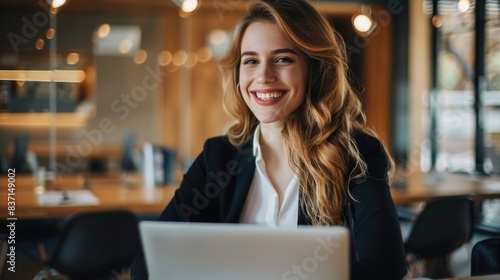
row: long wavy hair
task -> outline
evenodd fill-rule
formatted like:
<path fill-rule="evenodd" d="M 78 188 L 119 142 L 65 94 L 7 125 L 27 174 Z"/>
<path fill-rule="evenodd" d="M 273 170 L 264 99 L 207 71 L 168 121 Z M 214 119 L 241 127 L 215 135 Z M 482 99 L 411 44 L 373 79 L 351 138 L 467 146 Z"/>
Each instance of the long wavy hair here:
<path fill-rule="evenodd" d="M 234 28 L 233 38 L 227 51 L 219 62 L 222 75 L 224 109 L 234 120 L 229 126 L 227 135 L 234 146 L 240 146 L 250 140 L 258 121 L 246 104 L 238 90 L 242 38 L 249 25 L 254 22 L 270 22 L 276 24 L 290 42 L 305 54 L 309 69 L 306 84 L 305 100 L 284 122 L 282 133 L 288 155 L 290 168 L 298 175 L 301 195 L 301 206 L 307 216 L 314 225 L 340 225 L 344 223 L 342 210 L 344 205 L 349 202 L 349 187 L 351 183 L 364 180 L 366 176 L 367 166 L 361 157 L 354 137 L 355 133 L 360 131 L 376 137 L 375 132 L 366 126 L 366 119 L 359 96 L 348 83 L 348 75 L 345 44 L 339 35 L 334 30 L 325 16 L 321 14 L 305 0 L 262 0 L 251 3 L 247 13 Z M 394 164 L 390 161 L 391 169 Z"/>

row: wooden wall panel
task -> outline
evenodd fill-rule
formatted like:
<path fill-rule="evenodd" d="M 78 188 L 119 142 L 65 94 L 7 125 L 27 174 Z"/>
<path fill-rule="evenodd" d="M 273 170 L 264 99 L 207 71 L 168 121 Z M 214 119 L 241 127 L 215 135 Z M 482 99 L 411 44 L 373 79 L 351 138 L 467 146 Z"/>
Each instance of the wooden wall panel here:
<path fill-rule="evenodd" d="M 386 145 L 391 145 L 391 124 L 392 77 L 392 26 L 391 22 L 381 22 L 377 27 L 364 41 L 366 45 L 363 49 L 364 53 L 363 66 L 365 91 L 364 92 L 364 104 L 365 110 L 369 124 L 374 128 Z M 384 12 L 384 10 L 374 9 L 373 13 Z"/>
<path fill-rule="evenodd" d="M 162 119 L 162 144 L 168 147 L 171 147 L 177 150 L 178 148 L 178 134 L 179 126 L 178 122 L 179 106 L 178 91 L 179 93 L 178 72 L 174 70 L 172 63 L 167 66 L 161 68 L 162 71 L 167 71 L 168 73 L 163 83 L 162 102 L 163 107 L 161 111 Z M 179 35 L 178 31 L 179 27 L 179 23 L 177 13 L 174 9 L 165 14 L 164 19 L 164 24 L 163 28 L 164 32 L 163 43 L 163 49 L 172 52 L 172 53 L 179 48 Z"/>
<path fill-rule="evenodd" d="M 165 79 L 164 114 L 164 137 L 163 144 L 170 146 L 181 152 L 181 156 L 193 159 L 200 153 L 207 138 L 222 135 L 229 120 L 222 107 L 222 91 L 220 75 L 215 58 L 207 62 L 198 63 L 193 67 L 188 69 L 180 67 Z M 242 15 L 245 9 L 240 6 L 231 6 L 215 7 L 211 5 L 203 6 L 192 15 L 190 19 L 181 19 L 178 15 L 167 17 L 165 25 L 167 31 L 165 40 L 167 49 L 173 53 L 181 48 L 181 20 L 185 23 L 189 20 L 191 26 L 190 51 L 195 53 L 201 48 L 206 46 L 208 34 L 215 29 L 232 30 L 233 26 Z M 182 110 L 186 110 L 186 104 L 182 105 L 180 98 L 186 81 L 181 78 L 180 71 L 191 71 L 190 94 L 190 116 L 181 116 Z M 182 123 L 185 118 L 189 119 L 189 123 Z M 188 134 L 185 138 L 180 133 Z M 189 139 L 186 144 L 182 139 Z"/>

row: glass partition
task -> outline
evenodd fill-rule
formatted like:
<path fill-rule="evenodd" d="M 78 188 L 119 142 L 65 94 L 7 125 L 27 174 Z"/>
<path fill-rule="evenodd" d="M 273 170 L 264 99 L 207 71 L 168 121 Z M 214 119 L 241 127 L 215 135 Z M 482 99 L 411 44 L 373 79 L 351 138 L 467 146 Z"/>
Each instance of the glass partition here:
<path fill-rule="evenodd" d="M 476 139 L 475 127 L 476 117 L 474 109 L 474 105 L 475 21 L 475 1 L 462 1 L 438 1 L 439 18 L 434 22 L 440 33 L 437 76 L 438 82 L 438 113 L 437 118 L 438 128 L 437 133 L 438 151 L 435 169 L 441 171 L 445 170 L 453 172 L 475 173 L 475 143 Z M 498 160 L 498 152 L 500 148 L 498 137 L 500 130 L 500 70 L 500 14 L 498 1 L 486 1 L 486 16 L 485 69 L 486 77 L 484 90 L 482 97 L 484 109 L 484 119 L 479 121 L 484 125 L 486 135 L 485 148 L 485 168 L 488 173 L 495 172 L 500 174 L 498 163 L 492 164 Z M 427 171 L 431 166 L 427 150 L 424 150 L 422 168 Z M 424 10 L 431 14 L 432 1 L 425 1 Z M 423 117 L 429 122 L 429 117 L 426 113 Z M 425 97 L 424 104 L 429 105 Z"/>
<path fill-rule="evenodd" d="M 27 149 L 36 159 L 37 165 L 63 174 L 85 172 L 118 172 L 127 135 L 134 134 L 139 136 L 135 144 L 148 141 L 161 142 L 161 114 L 164 68 L 160 68 L 157 58 L 162 51 L 165 13 L 159 12 L 102 12 L 99 7 L 89 7 L 71 0 L 57 10 L 51 9 L 46 1 L 39 1 L 35 4 L 22 3 L 2 5 L 15 7 L 3 7 L 0 12 L 3 22 L 10 22 L 0 27 L 0 34 L 7 39 L 0 42 L 0 154 L 3 167 L 11 165 L 16 137 L 23 135 L 23 139 L 27 139 Z M 33 172 L 33 166 L 25 166 L 27 172 Z"/>

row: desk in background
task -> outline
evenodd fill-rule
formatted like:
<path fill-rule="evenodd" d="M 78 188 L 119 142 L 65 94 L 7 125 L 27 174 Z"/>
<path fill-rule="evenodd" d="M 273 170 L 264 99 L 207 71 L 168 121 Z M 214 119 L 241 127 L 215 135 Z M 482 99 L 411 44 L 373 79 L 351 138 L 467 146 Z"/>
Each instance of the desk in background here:
<path fill-rule="evenodd" d="M 133 176 L 126 181 L 125 186 L 123 180 L 118 176 L 108 176 L 104 175 L 96 176 L 89 176 L 86 180 L 82 176 L 74 175 L 67 175 L 63 176 L 57 180 L 51 185 L 46 185 L 46 191 L 55 190 L 75 190 L 84 189 L 90 191 L 100 202 L 96 205 L 71 205 L 71 203 L 54 206 L 48 206 L 40 205 L 37 194 L 34 189 L 34 180 L 31 176 L 18 174 L 16 178 L 15 198 L 15 217 L 20 218 L 46 218 L 65 217 L 80 212 L 126 209 L 138 214 L 159 214 L 165 207 L 174 195 L 176 186 L 168 186 L 146 189 L 143 187 L 141 178 L 137 176 Z M 0 176 L 0 218 L 4 218 L 8 217 L 7 205 L 8 198 L 7 182 L 7 176 Z"/>
<path fill-rule="evenodd" d="M 479 203 L 487 199 L 493 199 L 500 198 L 500 177 L 485 177 L 462 174 L 441 173 L 429 174 L 415 172 L 406 177 L 404 181 L 398 182 L 391 187 L 391 194 L 396 205 L 406 205 L 414 203 L 423 202 L 439 197 L 467 195 L 474 195 L 475 201 Z"/>

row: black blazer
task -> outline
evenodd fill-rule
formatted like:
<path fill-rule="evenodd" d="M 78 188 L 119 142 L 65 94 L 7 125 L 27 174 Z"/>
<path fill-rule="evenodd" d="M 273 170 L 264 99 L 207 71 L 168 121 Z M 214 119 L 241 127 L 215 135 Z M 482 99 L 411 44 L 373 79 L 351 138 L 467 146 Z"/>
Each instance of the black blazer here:
<path fill-rule="evenodd" d="M 372 137 L 359 132 L 355 138 L 359 151 L 368 166 L 368 177 L 364 181 L 350 186 L 350 192 L 355 200 L 345 206 L 344 211 L 345 221 L 351 232 L 351 279 L 400 279 L 407 273 L 402 238 L 396 211 L 388 186 L 387 170 L 388 164 L 387 157 L 379 141 Z M 253 141 L 251 140 L 238 149 L 232 146 L 226 137 L 216 137 L 206 141 L 203 151 L 196 159 L 184 177 L 172 200 L 161 214 L 158 220 L 167 221 L 179 221 L 225 223 L 238 223 L 255 171 L 255 158 L 253 154 Z M 138 255 L 132 266 L 131 275 L 138 279 L 145 279 L 147 274 L 142 254 Z M 298 225 L 311 225 L 303 212 L 299 207 Z"/>

